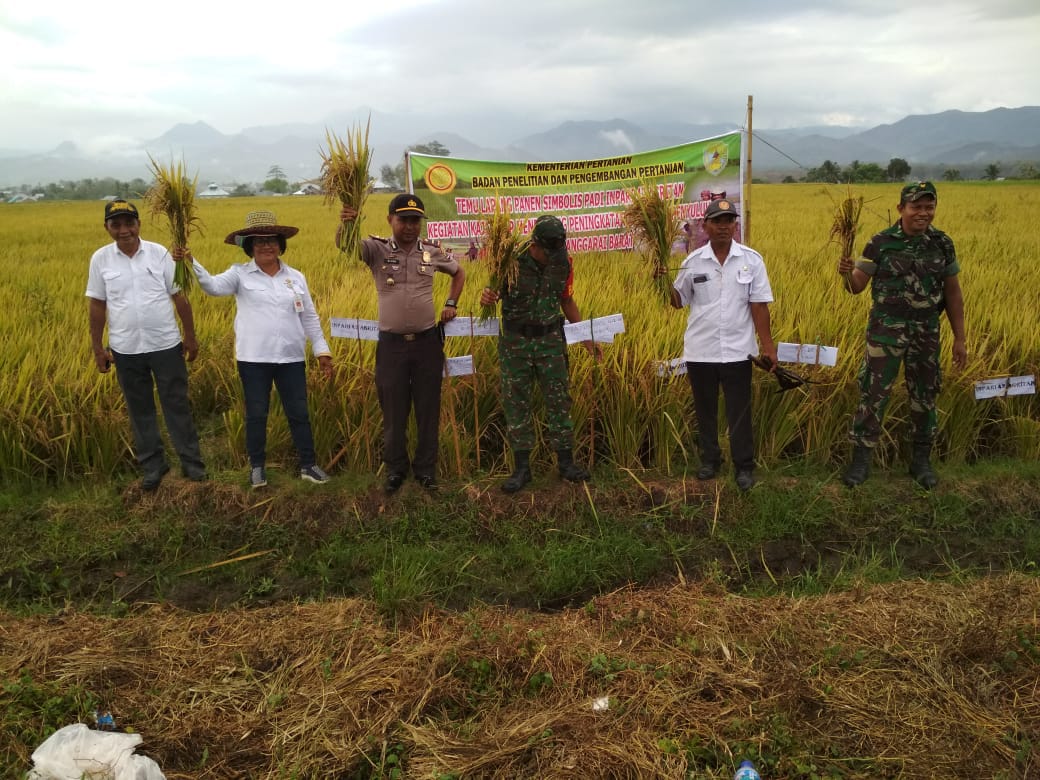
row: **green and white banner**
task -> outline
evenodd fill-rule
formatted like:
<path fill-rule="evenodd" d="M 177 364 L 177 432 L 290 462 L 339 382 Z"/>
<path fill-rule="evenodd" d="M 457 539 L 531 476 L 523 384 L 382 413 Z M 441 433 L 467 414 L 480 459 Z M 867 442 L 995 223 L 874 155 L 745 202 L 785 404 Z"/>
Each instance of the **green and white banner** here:
<path fill-rule="evenodd" d="M 564 221 L 568 235 L 570 253 L 632 249 L 633 239 L 623 224 L 622 213 L 630 202 L 629 191 L 644 186 L 658 186 L 662 196 L 675 201 L 684 232 L 677 250 L 690 251 L 706 241 L 700 222 L 710 201 L 727 198 L 742 211 L 743 155 L 743 132 L 736 132 L 668 148 L 602 159 L 550 162 L 502 162 L 473 160 L 409 153 L 406 166 L 410 190 L 423 199 L 428 220 L 427 235 L 462 255 L 481 245 L 485 219 L 495 212 L 496 198 L 527 234 L 540 214 L 554 214 Z"/>

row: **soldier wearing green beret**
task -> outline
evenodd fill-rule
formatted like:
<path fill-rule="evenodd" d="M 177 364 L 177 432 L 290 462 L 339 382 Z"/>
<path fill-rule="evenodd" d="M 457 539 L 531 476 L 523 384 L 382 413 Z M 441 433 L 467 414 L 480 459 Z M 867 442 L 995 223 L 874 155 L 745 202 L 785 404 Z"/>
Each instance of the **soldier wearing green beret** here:
<path fill-rule="evenodd" d="M 848 291 L 857 295 L 871 283 L 872 303 L 866 334 L 866 351 L 859 373 L 861 397 L 851 425 L 852 460 L 842 479 L 850 488 L 859 485 L 869 477 L 872 454 L 880 438 L 882 416 L 902 362 L 909 396 L 913 441 L 910 475 L 927 490 L 939 482 L 930 460 L 937 427 L 936 401 L 942 385 L 939 362 L 940 340 L 940 316 L 944 310 L 953 332 L 953 363 L 963 369 L 967 359 L 962 291 L 958 279 L 959 265 L 951 238 L 932 226 L 937 204 L 937 192 L 932 182 L 924 181 L 903 186 L 898 207 L 899 221 L 871 238 L 858 261 L 843 257 L 838 266 Z"/>

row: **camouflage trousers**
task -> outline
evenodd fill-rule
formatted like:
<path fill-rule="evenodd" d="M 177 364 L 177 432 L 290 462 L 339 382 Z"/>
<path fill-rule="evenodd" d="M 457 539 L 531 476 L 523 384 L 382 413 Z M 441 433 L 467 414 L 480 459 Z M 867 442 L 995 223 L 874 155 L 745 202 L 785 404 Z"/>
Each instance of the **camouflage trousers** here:
<path fill-rule="evenodd" d="M 884 338 L 878 339 L 873 315 L 868 331 L 865 356 L 858 375 L 860 401 L 853 419 L 850 436 L 855 445 L 875 447 L 879 441 L 883 416 L 902 362 L 908 393 L 913 442 L 932 444 L 937 428 L 936 401 L 941 389 L 939 326 L 936 321 L 900 321 L 887 318 L 883 325 Z"/>
<path fill-rule="evenodd" d="M 570 417 L 571 399 L 569 394 L 568 357 L 562 331 L 541 337 L 530 338 L 508 333 L 500 334 L 499 343 L 502 401 L 509 443 L 513 450 L 531 451 L 535 444 L 532 398 L 535 382 L 540 386 L 546 410 L 547 444 L 554 450 L 571 449 L 573 442 L 573 425 Z"/>

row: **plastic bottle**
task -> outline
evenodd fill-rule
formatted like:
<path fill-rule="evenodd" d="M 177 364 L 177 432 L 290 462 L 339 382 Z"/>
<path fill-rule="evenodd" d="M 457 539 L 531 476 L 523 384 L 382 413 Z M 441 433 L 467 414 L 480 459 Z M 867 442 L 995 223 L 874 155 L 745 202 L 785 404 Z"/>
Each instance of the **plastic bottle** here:
<path fill-rule="evenodd" d="M 743 760 L 739 766 L 734 776 L 734 780 L 761 780 L 761 777 L 750 760 Z"/>

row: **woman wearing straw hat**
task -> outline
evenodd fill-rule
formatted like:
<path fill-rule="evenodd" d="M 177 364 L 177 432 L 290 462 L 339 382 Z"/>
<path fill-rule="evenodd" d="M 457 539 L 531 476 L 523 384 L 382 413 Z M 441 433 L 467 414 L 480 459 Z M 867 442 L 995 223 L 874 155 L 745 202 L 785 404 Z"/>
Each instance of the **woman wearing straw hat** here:
<path fill-rule="evenodd" d="M 243 388 L 246 410 L 246 445 L 251 467 L 250 481 L 253 488 L 266 486 L 266 432 L 272 382 L 277 389 L 299 459 L 300 478 L 315 483 L 326 483 L 330 477 L 315 463 L 314 443 L 308 413 L 305 362 L 308 338 L 326 379 L 332 377 L 332 359 L 304 275 L 281 260 L 289 238 L 297 234 L 297 227 L 279 225 L 274 214 L 268 211 L 255 211 L 247 215 L 244 228 L 230 233 L 224 243 L 240 246 L 251 261 L 234 265 L 223 273 L 212 275 L 185 249 L 176 249 L 171 253 L 175 259 L 192 259 L 200 287 L 211 296 L 235 295 L 237 307 L 235 323 L 237 365 Z"/>

